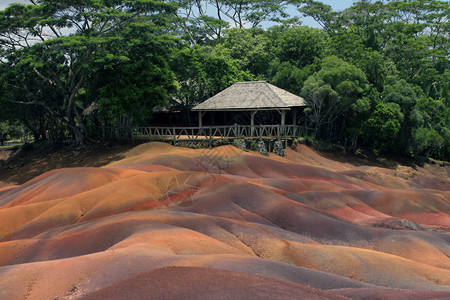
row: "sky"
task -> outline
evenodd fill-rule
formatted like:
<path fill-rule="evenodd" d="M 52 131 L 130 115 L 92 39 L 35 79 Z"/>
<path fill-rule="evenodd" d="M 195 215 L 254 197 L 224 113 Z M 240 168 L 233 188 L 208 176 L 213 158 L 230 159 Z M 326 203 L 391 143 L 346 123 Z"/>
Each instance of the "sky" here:
<path fill-rule="evenodd" d="M 30 3 L 26 0 L 0 0 L 0 10 L 2 10 L 6 8 L 9 4 L 14 3 Z"/>
<path fill-rule="evenodd" d="M 351 6 L 355 0 L 321 0 L 321 2 L 331 6 L 335 11 L 340 11 Z M 9 4 L 14 3 L 29 3 L 28 0 L 0 0 L 0 10 L 2 10 L 6 8 Z M 316 27 L 318 26 L 316 22 L 310 18 L 301 18 L 302 21 L 304 25 L 312 26 Z M 295 14 L 295 10 L 291 11 L 288 12 L 291 14 Z"/>
<path fill-rule="evenodd" d="M 354 0 L 323 0 L 319 2 L 329 5 L 336 11 L 340 11 L 352 6 L 353 3 L 357 1 Z"/>

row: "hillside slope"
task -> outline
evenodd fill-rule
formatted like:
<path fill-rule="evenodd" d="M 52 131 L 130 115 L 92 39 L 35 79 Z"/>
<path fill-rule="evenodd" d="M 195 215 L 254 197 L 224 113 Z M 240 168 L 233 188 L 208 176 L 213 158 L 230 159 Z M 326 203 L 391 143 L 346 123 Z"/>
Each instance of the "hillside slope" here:
<path fill-rule="evenodd" d="M 0 187 L 0 299 L 287 299 L 363 299 L 376 296 L 380 299 L 444 299 L 450 297 L 450 179 L 424 168 L 365 166 L 335 161 L 324 157 L 304 146 L 288 150 L 284 158 L 273 155 L 267 157 L 251 152 L 243 152 L 232 146 L 196 150 L 176 147 L 161 143 L 148 143 L 136 147 L 104 167 L 79 167 L 51 170 L 23 184 Z"/>

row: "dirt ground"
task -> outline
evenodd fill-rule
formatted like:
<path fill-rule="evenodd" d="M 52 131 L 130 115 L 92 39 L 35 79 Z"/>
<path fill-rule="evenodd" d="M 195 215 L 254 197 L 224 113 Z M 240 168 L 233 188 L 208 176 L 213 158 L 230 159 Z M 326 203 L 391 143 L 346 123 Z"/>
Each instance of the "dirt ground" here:
<path fill-rule="evenodd" d="M 100 167 L 123 158 L 125 153 L 138 145 L 131 143 L 129 144 L 118 144 L 112 145 L 90 146 L 86 148 L 72 148 L 68 146 L 56 145 L 20 147 L 0 148 L 0 187 L 10 185 L 20 185 L 33 178 L 50 170 L 54 169 L 76 167 Z M 374 166 L 396 170 L 423 168 L 434 175 L 445 177 L 450 177 L 450 163 L 445 163 L 435 162 L 419 166 L 404 158 L 400 157 L 388 157 L 376 156 L 363 153 L 345 153 L 341 151 L 323 150 L 312 149 L 329 159 L 357 166 Z"/>
<path fill-rule="evenodd" d="M 313 149 L 321 155 L 331 160 L 337 161 L 350 164 L 354 166 L 370 166 L 390 169 L 399 171 L 406 170 L 408 173 L 411 169 L 416 170 L 420 168 L 424 169 L 433 175 L 450 178 L 450 162 L 446 162 L 436 161 L 430 158 L 427 163 L 422 163 L 416 162 L 406 157 L 395 155 L 388 156 L 382 155 L 376 155 L 369 153 L 362 152 L 352 153 L 340 151 Z"/>
<path fill-rule="evenodd" d="M 55 145 L 47 146 L 31 146 L 23 148 L 16 147 L 0 149 L 0 187 L 8 185 L 20 185 L 33 178 L 50 170 L 54 169 L 76 167 L 99 167 L 122 158 L 124 153 L 137 145 L 135 144 L 112 145 L 92 146 L 85 148 L 73 148 L 66 146 L 59 146 Z"/>

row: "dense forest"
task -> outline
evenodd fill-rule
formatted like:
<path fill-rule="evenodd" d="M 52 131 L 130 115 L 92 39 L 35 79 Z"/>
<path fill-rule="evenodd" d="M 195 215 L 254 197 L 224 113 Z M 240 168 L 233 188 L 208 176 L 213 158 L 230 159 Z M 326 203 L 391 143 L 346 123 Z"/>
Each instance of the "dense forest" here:
<path fill-rule="evenodd" d="M 447 1 L 425 0 L 357 1 L 348 9 L 337 12 L 319 1 L 305 0 L 179 0 L 161 2 L 154 0 L 29 0 L 29 4 L 12 4 L 0 13 L 0 126 L 5 130 L 19 124 L 31 132 L 35 140 L 72 140 L 78 143 L 85 143 L 93 139 L 92 132 L 96 127 L 115 123 L 122 116 L 136 124 L 147 121 L 155 106 L 165 104 L 171 97 L 180 100 L 185 111 L 237 81 L 264 80 L 305 98 L 309 105 L 305 112 L 308 125 L 314 129 L 314 137 L 355 149 L 360 148 L 412 156 L 420 155 L 450 161 L 450 71 L 449 66 L 450 6 Z M 300 16 L 310 16 L 319 24 L 319 28 L 303 26 L 299 17 L 288 15 L 293 10 Z"/>

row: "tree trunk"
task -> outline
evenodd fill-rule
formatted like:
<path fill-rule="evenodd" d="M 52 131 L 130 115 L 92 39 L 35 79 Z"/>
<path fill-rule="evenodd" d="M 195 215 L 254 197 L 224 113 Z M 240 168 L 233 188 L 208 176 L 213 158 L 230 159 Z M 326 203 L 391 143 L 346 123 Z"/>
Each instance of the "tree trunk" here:
<path fill-rule="evenodd" d="M 77 108 L 75 107 L 76 108 L 69 107 L 66 111 L 66 116 L 68 120 L 68 125 L 70 129 L 71 130 L 76 143 L 82 145 L 84 145 L 86 140 L 86 127 L 82 120 L 76 120 L 76 116 L 73 110 Z"/>
<path fill-rule="evenodd" d="M 26 119 L 22 119 L 23 124 L 30 130 L 33 135 L 34 141 L 36 142 L 40 141 L 40 137 L 39 130 L 35 129 Z"/>

